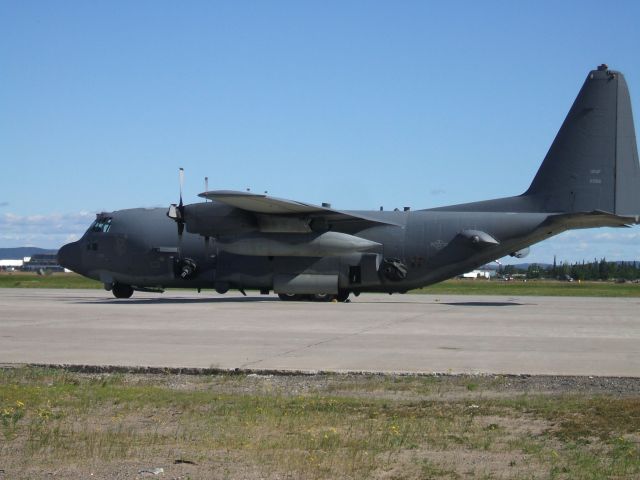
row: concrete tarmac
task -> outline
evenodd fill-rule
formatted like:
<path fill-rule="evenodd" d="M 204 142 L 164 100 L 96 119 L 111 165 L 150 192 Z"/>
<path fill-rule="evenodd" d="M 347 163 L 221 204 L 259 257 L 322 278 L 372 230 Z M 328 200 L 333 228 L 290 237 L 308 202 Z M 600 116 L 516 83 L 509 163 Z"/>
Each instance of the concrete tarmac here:
<path fill-rule="evenodd" d="M 0 289 L 0 364 L 27 363 L 176 367 L 268 370 L 362 372 L 533 374 L 615 376 L 640 377 L 640 298 L 616 298 L 457 296 L 364 294 L 347 303 L 282 302 L 274 296 L 248 296 L 172 291 L 161 295 L 136 292 L 131 300 L 115 300 L 108 291 L 86 290 Z"/>

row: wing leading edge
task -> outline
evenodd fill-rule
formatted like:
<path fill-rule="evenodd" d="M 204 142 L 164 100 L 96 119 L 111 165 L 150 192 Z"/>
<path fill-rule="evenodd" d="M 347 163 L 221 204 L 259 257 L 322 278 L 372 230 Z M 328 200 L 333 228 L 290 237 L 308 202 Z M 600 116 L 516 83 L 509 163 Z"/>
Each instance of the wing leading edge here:
<path fill-rule="evenodd" d="M 248 192 L 223 190 L 219 191 L 209 191 L 201 193 L 199 197 L 222 203 L 257 215 L 303 217 L 310 217 L 325 220 L 330 223 L 360 229 L 383 225 L 400 226 L 400 224 L 387 220 L 357 213 L 335 210 L 328 207 L 315 205 L 297 201 L 272 197 L 265 194 L 259 194 Z"/>

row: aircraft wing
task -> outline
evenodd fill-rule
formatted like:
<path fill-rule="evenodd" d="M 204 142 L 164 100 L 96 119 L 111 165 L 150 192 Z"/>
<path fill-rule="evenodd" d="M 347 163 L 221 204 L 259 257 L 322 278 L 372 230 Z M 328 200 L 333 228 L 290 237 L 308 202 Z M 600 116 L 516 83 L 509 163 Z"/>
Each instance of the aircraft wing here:
<path fill-rule="evenodd" d="M 391 225 L 398 226 L 399 224 L 386 220 L 352 212 L 345 212 L 329 208 L 287 199 L 272 197 L 265 194 L 259 194 L 248 192 L 222 190 L 220 191 L 210 191 L 199 194 L 200 197 L 220 202 L 245 211 L 260 215 L 286 216 L 293 217 L 308 217 L 323 220 L 350 229 L 362 229 L 380 225 Z"/>
<path fill-rule="evenodd" d="M 332 210 L 322 207 L 291 200 L 281 199 L 265 195 L 248 192 L 222 190 L 220 191 L 210 191 L 199 194 L 200 197 L 221 202 L 234 207 L 256 213 L 271 214 L 279 214 L 322 213 L 331 212 Z"/>

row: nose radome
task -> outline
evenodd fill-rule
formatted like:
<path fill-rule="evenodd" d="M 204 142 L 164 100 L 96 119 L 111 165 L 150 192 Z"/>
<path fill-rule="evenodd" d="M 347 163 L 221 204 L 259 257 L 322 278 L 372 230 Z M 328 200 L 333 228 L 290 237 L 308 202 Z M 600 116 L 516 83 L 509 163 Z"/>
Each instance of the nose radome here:
<path fill-rule="evenodd" d="M 73 271 L 78 272 L 80 264 L 80 250 L 78 242 L 74 242 L 65 245 L 59 249 L 57 256 L 58 263 L 65 268 Z"/>

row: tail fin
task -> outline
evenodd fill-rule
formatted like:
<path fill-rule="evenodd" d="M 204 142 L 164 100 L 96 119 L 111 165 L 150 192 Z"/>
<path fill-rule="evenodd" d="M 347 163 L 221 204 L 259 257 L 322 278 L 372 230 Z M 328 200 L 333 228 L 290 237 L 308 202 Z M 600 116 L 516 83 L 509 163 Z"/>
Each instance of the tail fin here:
<path fill-rule="evenodd" d="M 590 212 L 598 210 L 621 216 L 632 217 L 640 214 L 640 168 L 628 87 L 622 74 L 608 69 L 607 65 L 601 65 L 598 69 L 590 72 L 531 185 L 523 195 L 543 212 Z"/>

